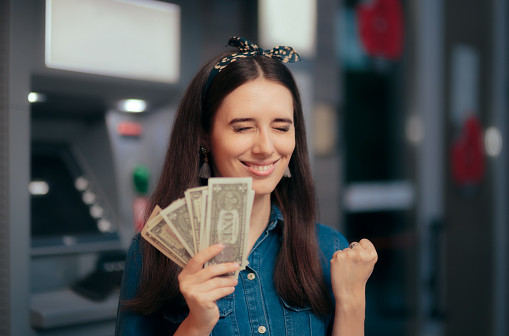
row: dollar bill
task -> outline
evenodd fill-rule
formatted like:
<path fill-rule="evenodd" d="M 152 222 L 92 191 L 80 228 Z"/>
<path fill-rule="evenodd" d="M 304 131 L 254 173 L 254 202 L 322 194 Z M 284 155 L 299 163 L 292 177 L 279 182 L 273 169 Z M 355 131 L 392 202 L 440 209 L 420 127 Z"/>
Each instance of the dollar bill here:
<path fill-rule="evenodd" d="M 159 214 L 162 209 L 157 205 L 156 205 L 151 213 L 151 214 L 148 219 L 147 222 L 151 220 L 156 216 Z"/>
<path fill-rule="evenodd" d="M 174 234 L 178 239 L 191 256 L 195 255 L 194 248 L 193 230 L 192 227 L 189 213 L 185 199 L 178 199 L 170 204 L 169 206 L 161 211 L 160 214 L 164 219 Z"/>
<path fill-rule="evenodd" d="M 206 246 L 210 246 L 221 242 L 225 246 L 220 254 L 210 260 L 206 265 L 228 262 L 238 262 L 242 267 L 234 274 L 227 274 L 230 276 L 238 276 L 238 272 L 244 268 L 247 262 L 246 249 L 249 227 L 250 216 L 248 215 L 252 206 L 251 192 L 252 178 L 210 178 L 208 182 L 208 195 L 207 208 L 206 231 L 204 238 Z"/>
<path fill-rule="evenodd" d="M 160 212 L 147 222 L 142 230 L 141 234 L 148 242 L 174 262 L 181 267 L 185 267 L 191 258 L 190 254 L 188 252 L 180 242 L 161 215 Z M 155 210 L 152 214 L 154 215 Z"/>
<path fill-rule="evenodd" d="M 244 238 L 246 242 L 244 249 L 243 261 L 241 265 L 241 269 L 243 270 L 249 263 L 247 259 L 249 254 L 248 247 L 249 249 L 248 243 L 249 225 L 252 211 L 252 207 L 254 200 L 255 194 L 254 190 L 250 189 L 249 192 L 248 204 L 247 213 L 248 222 L 247 223 L 248 227 L 245 231 L 245 236 Z"/>
<path fill-rule="evenodd" d="M 188 189 L 185 193 L 185 198 L 177 200 L 164 209 L 156 206 L 141 233 L 144 238 L 156 248 L 180 266 L 184 268 L 194 254 L 207 247 L 217 243 L 223 243 L 225 247 L 221 253 L 209 261 L 206 265 L 228 262 L 238 262 L 241 266 L 237 272 L 227 275 L 237 277 L 239 272 L 247 267 L 249 225 L 254 197 L 251 178 L 210 178 L 208 186 Z"/>
<path fill-rule="evenodd" d="M 185 193 L 185 197 L 190 219 L 191 226 L 191 230 L 193 234 L 194 253 L 198 253 L 201 248 L 200 244 L 201 240 L 200 236 L 204 229 L 206 210 L 205 212 L 206 202 L 206 198 L 208 187 L 204 186 L 205 187 L 200 187 L 188 189 Z"/>

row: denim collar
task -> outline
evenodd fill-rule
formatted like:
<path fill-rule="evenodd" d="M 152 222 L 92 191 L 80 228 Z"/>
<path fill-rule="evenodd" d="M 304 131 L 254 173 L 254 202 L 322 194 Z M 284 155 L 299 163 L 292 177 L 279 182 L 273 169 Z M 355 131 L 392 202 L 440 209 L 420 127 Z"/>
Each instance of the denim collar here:
<path fill-rule="evenodd" d="M 266 230 L 268 232 L 276 228 L 277 224 L 284 221 L 283 215 L 279 207 L 273 204 L 271 207 L 271 212 Z"/>

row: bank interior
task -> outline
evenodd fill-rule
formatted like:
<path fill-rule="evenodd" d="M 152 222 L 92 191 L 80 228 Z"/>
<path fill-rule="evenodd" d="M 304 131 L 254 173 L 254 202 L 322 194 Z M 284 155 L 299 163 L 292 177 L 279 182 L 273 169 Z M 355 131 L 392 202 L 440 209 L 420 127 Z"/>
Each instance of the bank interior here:
<path fill-rule="evenodd" d="M 159 176 L 175 111 L 183 92 L 197 70 L 209 58 L 225 50 L 228 39 L 237 34 L 268 49 L 278 45 L 291 45 L 301 54 L 302 62 L 289 65 L 302 94 L 312 168 L 319 207 L 318 220 L 342 232 L 351 241 L 368 238 L 376 245 L 379 258 L 367 287 L 366 335 L 508 335 L 508 214 L 507 142 L 508 129 L 508 6 L 504 0 L 243 0 L 138 0 L 7 0 L 0 3 L 0 335 L 114 335 L 120 281 L 126 250 L 143 217 L 141 211 Z"/>

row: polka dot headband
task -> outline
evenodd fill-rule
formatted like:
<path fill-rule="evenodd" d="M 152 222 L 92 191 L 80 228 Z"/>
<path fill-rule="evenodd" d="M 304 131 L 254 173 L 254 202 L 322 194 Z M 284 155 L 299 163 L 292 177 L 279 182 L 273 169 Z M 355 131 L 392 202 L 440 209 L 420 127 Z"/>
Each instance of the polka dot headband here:
<path fill-rule="evenodd" d="M 216 64 L 210 72 L 204 94 L 206 94 L 208 88 L 216 75 L 230 64 L 238 60 L 239 59 L 261 55 L 278 60 L 283 63 L 293 63 L 301 60 L 299 55 L 294 51 L 292 47 L 284 46 L 277 46 L 270 50 L 265 50 L 259 47 L 255 44 L 241 37 L 234 36 L 228 41 L 228 45 L 239 48 L 239 52 L 233 54 L 225 57 Z"/>

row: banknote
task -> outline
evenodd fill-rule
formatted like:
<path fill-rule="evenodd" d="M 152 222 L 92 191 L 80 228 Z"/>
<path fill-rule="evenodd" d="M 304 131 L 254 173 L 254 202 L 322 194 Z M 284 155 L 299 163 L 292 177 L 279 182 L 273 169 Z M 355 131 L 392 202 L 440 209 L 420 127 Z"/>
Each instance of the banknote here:
<path fill-rule="evenodd" d="M 145 239 L 178 265 L 184 267 L 194 255 L 204 248 L 221 242 L 225 247 L 221 253 L 209 261 L 206 265 L 228 262 L 238 262 L 241 266 L 239 271 L 227 275 L 237 277 L 239 272 L 247 267 L 249 225 L 254 197 L 251 178 L 210 178 L 207 186 L 188 189 L 184 194 L 185 198 L 176 200 L 164 209 L 156 206 L 149 219 L 142 230 L 142 235 Z"/>
<path fill-rule="evenodd" d="M 191 226 L 190 214 L 187 205 L 186 200 L 184 198 L 176 200 L 167 207 L 165 209 L 161 210 L 160 214 L 164 219 L 168 225 L 180 242 L 189 253 L 191 256 L 195 255 L 195 251 L 192 224 Z"/>
<path fill-rule="evenodd" d="M 246 248 L 249 228 L 250 210 L 252 206 L 252 199 L 251 195 L 252 187 L 252 178 L 210 178 L 208 181 L 208 196 L 207 207 L 206 232 L 204 237 L 207 247 L 221 242 L 225 246 L 221 253 L 209 261 L 206 265 L 228 262 L 238 262 L 241 266 L 241 271 L 246 265 Z M 234 274 L 228 274 L 231 276 L 238 276 L 238 271 Z"/>
<path fill-rule="evenodd" d="M 191 256 L 178 239 L 159 212 L 156 216 L 149 220 L 145 225 L 141 233 L 142 236 L 157 249 L 181 267 L 185 267 L 191 258 Z"/>
<path fill-rule="evenodd" d="M 255 194 L 254 190 L 250 189 L 249 192 L 248 205 L 247 212 L 248 224 L 247 222 L 248 228 L 245 232 L 245 238 L 246 243 L 244 247 L 244 251 L 243 258 L 244 256 L 243 262 L 241 266 L 242 271 L 249 263 L 247 259 L 249 254 L 248 247 L 248 241 L 249 225 L 252 211 L 252 207 L 254 200 Z"/>
<path fill-rule="evenodd" d="M 194 252 L 197 253 L 201 250 L 200 246 L 201 238 L 200 236 L 203 231 L 205 223 L 205 217 L 206 213 L 205 209 L 206 205 L 206 198 L 208 187 L 204 186 L 205 187 L 200 187 L 188 189 L 185 193 L 185 197 L 190 219 L 191 229 L 193 234 Z"/>

